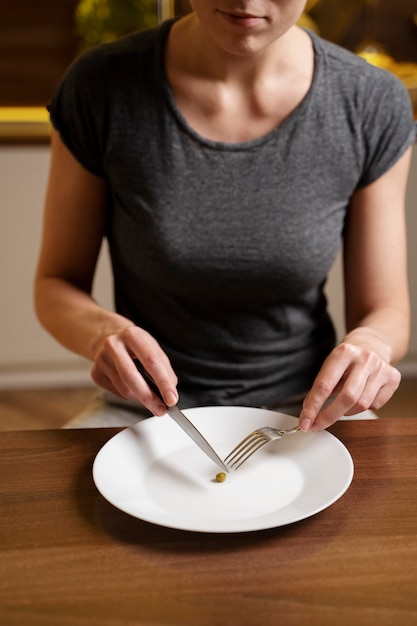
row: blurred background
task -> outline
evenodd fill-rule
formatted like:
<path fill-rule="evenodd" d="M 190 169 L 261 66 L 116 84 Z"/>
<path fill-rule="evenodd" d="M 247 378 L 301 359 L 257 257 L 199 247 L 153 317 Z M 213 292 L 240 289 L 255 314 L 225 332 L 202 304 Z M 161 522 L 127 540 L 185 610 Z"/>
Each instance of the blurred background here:
<path fill-rule="evenodd" d="M 84 48 L 138 29 L 154 25 L 160 19 L 174 14 L 181 15 L 189 10 L 188 0 L 38 0 L 0 0 L 0 106 L 24 106 L 43 105 L 48 101 L 52 88 L 73 58 Z M 395 68 L 405 76 L 412 73 L 411 63 L 417 63 L 417 0 L 309 0 L 304 21 L 305 25 L 318 31 L 324 37 L 355 51 L 371 46 L 390 57 L 392 61 L 404 63 L 409 67 Z"/>

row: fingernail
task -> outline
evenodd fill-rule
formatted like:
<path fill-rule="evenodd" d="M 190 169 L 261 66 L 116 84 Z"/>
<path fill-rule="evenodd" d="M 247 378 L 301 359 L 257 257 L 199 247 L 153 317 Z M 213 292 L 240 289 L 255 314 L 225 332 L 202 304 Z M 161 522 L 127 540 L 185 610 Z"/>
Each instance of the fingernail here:
<path fill-rule="evenodd" d="M 306 418 L 305 418 L 301 420 L 300 425 L 301 430 L 306 431 L 307 431 L 310 429 L 311 425 L 311 420 Z"/>
<path fill-rule="evenodd" d="M 172 406 L 176 404 L 178 402 L 178 398 L 177 394 L 172 391 L 168 391 L 165 395 L 165 398 L 168 406 Z"/>

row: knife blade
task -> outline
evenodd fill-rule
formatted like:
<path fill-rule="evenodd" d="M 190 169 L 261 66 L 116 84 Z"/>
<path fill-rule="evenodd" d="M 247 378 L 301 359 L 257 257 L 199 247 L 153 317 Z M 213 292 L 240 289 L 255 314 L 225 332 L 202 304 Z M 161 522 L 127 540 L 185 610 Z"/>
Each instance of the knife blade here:
<path fill-rule="evenodd" d="M 167 406 L 163 399 L 162 395 L 159 389 L 151 375 L 147 371 L 138 359 L 133 359 L 135 365 L 139 372 L 152 390 L 162 402 L 166 408 L 167 413 L 201 449 L 208 457 L 224 471 L 228 473 L 230 471 L 228 467 L 215 451 L 202 434 L 178 407 L 177 405 L 171 407 Z"/>

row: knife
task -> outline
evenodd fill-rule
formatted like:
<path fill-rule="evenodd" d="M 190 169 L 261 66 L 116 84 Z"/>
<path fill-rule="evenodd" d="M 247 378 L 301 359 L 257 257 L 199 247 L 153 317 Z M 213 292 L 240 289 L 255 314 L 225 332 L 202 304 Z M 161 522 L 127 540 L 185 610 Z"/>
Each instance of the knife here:
<path fill-rule="evenodd" d="M 167 413 L 185 432 L 200 448 L 208 457 L 224 471 L 228 473 L 230 471 L 228 467 L 211 446 L 204 437 L 194 425 L 176 405 L 171 407 L 167 406 L 163 399 L 162 395 L 152 376 L 146 371 L 141 362 L 137 359 L 133 359 L 135 365 L 139 372 L 152 390 L 162 402 L 166 408 Z"/>

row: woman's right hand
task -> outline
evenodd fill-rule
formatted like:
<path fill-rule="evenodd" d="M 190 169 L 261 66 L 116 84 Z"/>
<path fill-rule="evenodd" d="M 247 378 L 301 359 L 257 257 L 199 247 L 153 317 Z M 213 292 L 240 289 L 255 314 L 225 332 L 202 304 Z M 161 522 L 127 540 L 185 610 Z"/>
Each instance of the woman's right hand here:
<path fill-rule="evenodd" d="M 107 336 L 101 343 L 95 355 L 91 376 L 94 382 L 101 387 L 125 399 L 139 401 L 155 415 L 162 415 L 166 412 L 166 408 L 158 397 L 151 390 L 135 366 L 133 359 L 137 358 L 156 383 L 162 395 L 167 406 L 174 406 L 178 401 L 178 393 L 176 387 L 178 381 L 167 356 L 158 343 L 147 331 L 136 326 L 132 325 L 114 334 Z"/>
<path fill-rule="evenodd" d="M 174 405 L 178 401 L 177 380 L 167 356 L 155 339 L 148 333 L 117 313 L 105 310 L 92 298 L 91 292 L 97 260 L 105 233 L 107 208 L 108 188 L 106 179 L 92 173 L 79 163 L 63 142 L 58 132 L 53 129 L 51 140 L 52 158 L 45 207 L 43 235 L 35 282 L 35 300 L 38 317 L 45 328 L 66 348 L 94 362 L 91 376 L 99 386 L 123 398 L 139 401 L 153 413 L 159 415 L 166 412 L 166 408 L 148 386 L 137 370 L 133 359 L 138 358 L 157 384 L 167 405 Z"/>

